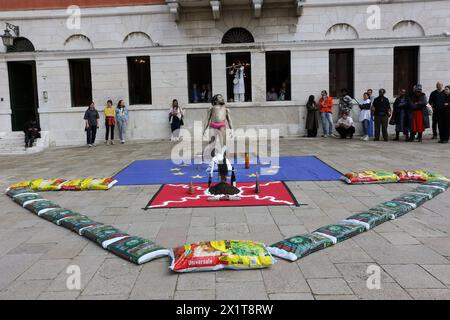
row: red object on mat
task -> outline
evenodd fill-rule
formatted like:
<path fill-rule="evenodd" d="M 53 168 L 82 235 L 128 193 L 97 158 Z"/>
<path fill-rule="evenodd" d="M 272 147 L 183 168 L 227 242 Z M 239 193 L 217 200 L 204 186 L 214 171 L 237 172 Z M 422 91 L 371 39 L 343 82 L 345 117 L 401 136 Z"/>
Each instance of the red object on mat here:
<path fill-rule="evenodd" d="M 212 196 L 206 192 L 208 188 L 207 184 L 193 184 L 195 190 L 194 194 L 188 194 L 189 184 L 169 184 L 163 185 L 146 207 L 146 209 L 167 208 L 181 208 L 204 207 L 230 207 L 253 206 L 298 206 L 299 204 L 285 183 L 278 181 L 260 182 L 260 191 L 257 195 L 255 192 L 255 183 L 249 182 L 238 183 L 237 187 L 241 190 L 240 194 L 235 196 L 242 198 L 239 200 L 229 200 L 207 201 Z"/>

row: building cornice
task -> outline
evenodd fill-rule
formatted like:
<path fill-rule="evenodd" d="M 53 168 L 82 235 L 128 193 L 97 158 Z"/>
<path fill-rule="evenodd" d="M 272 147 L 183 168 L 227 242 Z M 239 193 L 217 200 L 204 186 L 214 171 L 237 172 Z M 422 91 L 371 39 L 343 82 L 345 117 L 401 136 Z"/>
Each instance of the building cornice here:
<path fill-rule="evenodd" d="M 329 48 L 357 48 L 361 49 L 368 48 L 390 48 L 400 46 L 444 46 L 448 47 L 450 44 L 450 38 L 442 35 L 438 36 L 434 36 L 407 38 L 387 38 L 344 40 L 297 41 L 275 42 L 240 44 L 189 45 L 174 45 L 131 48 L 101 48 L 85 50 L 63 50 L 41 51 L 21 53 L 0 53 L 0 60 L 9 61 L 29 59 L 50 60 L 57 58 L 66 59 L 67 57 L 92 58 L 124 56 L 140 54 L 144 55 L 148 54 L 163 55 L 176 55 L 188 53 L 223 53 L 244 51 L 257 52 L 262 52 L 274 50 L 309 51 L 314 51 L 323 50 Z"/>

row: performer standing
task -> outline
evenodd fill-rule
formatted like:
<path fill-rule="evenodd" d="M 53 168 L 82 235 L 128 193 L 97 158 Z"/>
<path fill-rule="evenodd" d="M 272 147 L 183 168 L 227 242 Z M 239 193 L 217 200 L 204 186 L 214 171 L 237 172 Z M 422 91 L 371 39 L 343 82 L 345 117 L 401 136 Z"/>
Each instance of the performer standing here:
<path fill-rule="evenodd" d="M 203 133 L 203 136 L 209 127 L 209 131 L 210 139 L 209 146 L 220 151 L 226 146 L 226 128 L 228 122 L 228 126 L 232 131 L 232 124 L 231 117 L 229 109 L 225 105 L 225 101 L 222 95 L 218 94 L 211 99 L 212 107 L 208 111 L 207 117 Z M 215 151 L 213 151 L 212 156 L 215 156 Z"/>
<path fill-rule="evenodd" d="M 245 73 L 245 66 L 239 61 L 237 61 L 237 63 L 233 65 L 230 71 L 230 74 L 234 74 L 233 84 L 234 102 L 245 102 L 245 79 L 244 81 Z"/>

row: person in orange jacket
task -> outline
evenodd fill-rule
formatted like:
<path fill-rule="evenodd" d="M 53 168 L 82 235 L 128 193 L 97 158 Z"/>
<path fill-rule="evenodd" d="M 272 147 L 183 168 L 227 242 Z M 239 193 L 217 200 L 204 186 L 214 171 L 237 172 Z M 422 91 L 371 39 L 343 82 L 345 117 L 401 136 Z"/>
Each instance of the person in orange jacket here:
<path fill-rule="evenodd" d="M 322 121 L 323 133 L 322 137 L 326 137 L 335 136 L 332 134 L 333 126 L 334 126 L 332 116 L 333 98 L 329 97 L 327 92 L 328 91 L 324 90 L 321 93 L 321 99 L 319 100 L 320 112 Z"/>

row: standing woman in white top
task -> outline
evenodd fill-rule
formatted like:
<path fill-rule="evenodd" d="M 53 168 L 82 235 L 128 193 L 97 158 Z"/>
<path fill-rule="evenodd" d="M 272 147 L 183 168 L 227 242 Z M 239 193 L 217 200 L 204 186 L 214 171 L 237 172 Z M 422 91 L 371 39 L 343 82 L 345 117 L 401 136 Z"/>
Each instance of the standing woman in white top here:
<path fill-rule="evenodd" d="M 184 113 L 182 109 L 179 105 L 177 100 L 175 98 L 172 103 L 172 104 L 169 115 L 169 122 L 171 126 L 171 141 L 179 141 L 181 137 L 179 136 L 181 126 L 184 125 L 184 119 L 183 121 Z"/>
<path fill-rule="evenodd" d="M 362 124 L 363 131 L 363 135 L 362 140 L 367 141 L 369 140 L 370 127 L 371 113 L 371 108 L 372 102 L 371 100 L 368 92 L 365 92 L 363 96 L 363 101 L 359 106 L 360 109 L 359 120 Z"/>
<path fill-rule="evenodd" d="M 234 98 L 234 102 L 245 102 L 245 83 L 244 76 L 245 68 L 240 61 L 238 61 L 234 69 L 234 77 L 233 82 L 234 86 L 233 88 Z"/>

